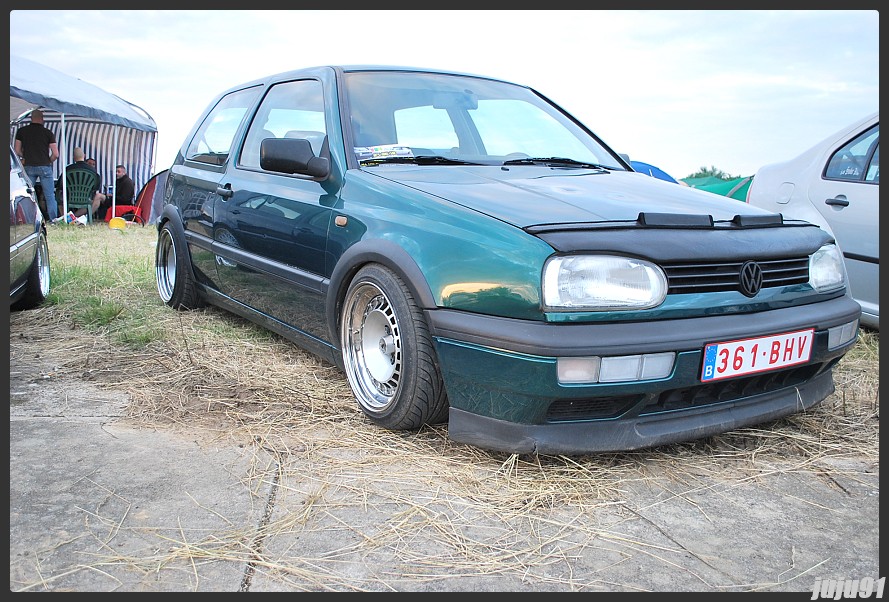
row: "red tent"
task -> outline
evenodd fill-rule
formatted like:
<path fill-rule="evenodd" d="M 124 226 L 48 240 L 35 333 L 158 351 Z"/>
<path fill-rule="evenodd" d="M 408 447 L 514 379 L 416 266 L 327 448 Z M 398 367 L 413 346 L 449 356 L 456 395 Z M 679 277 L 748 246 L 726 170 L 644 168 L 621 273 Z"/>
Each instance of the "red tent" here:
<path fill-rule="evenodd" d="M 122 217 L 128 221 L 133 221 L 141 224 L 152 223 L 156 220 L 157 215 L 153 213 L 153 209 L 159 209 L 159 203 L 155 203 L 155 197 L 158 192 L 157 187 L 159 181 L 165 181 L 166 174 L 168 170 L 164 170 L 156 174 L 142 187 L 136 198 L 135 205 L 115 205 L 113 215 L 111 207 L 108 209 L 104 218 L 106 222 L 111 220 L 112 217 Z"/>

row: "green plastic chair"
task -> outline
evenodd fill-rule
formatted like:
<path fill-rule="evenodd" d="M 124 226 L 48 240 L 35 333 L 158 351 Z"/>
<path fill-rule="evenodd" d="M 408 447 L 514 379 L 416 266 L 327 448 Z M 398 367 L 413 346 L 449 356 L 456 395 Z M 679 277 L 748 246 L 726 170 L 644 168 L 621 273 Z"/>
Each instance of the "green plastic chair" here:
<path fill-rule="evenodd" d="M 83 208 L 87 209 L 87 220 L 89 224 L 93 221 L 92 198 L 93 193 L 98 189 L 99 183 L 99 177 L 97 173 L 85 168 L 75 167 L 77 168 L 66 169 L 67 208 L 71 210 Z"/>

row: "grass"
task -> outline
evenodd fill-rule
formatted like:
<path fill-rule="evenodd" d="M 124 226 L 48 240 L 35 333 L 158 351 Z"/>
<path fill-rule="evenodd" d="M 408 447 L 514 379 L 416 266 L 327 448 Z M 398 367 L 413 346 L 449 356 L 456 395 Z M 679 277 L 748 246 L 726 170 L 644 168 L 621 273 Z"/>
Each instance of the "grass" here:
<path fill-rule="evenodd" d="M 109 229 L 100 224 L 89 226 L 51 226 L 49 239 L 51 258 L 51 292 L 46 305 L 61 317 L 93 334 L 107 336 L 113 342 L 137 349 L 155 342 L 162 343 L 168 335 L 162 328 L 153 327 L 168 311 L 157 296 L 155 288 L 153 257 L 156 230 L 151 227 L 132 226 L 125 230 Z"/>

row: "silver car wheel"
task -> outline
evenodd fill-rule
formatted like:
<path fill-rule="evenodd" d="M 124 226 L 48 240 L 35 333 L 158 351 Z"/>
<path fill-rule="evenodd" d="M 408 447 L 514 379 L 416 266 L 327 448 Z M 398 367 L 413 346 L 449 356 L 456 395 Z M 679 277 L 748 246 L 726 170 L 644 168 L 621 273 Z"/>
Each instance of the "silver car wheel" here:
<path fill-rule="evenodd" d="M 172 236 L 169 230 L 165 228 L 160 231 L 156 251 L 156 278 L 158 291 L 161 298 L 164 303 L 169 303 L 172 298 L 174 289 L 176 282 L 176 251 Z"/>
<path fill-rule="evenodd" d="M 45 299 L 49 295 L 50 287 L 50 271 L 48 243 L 45 237 L 41 235 L 39 241 L 36 259 L 37 263 L 37 271 L 41 299 Z"/>
<path fill-rule="evenodd" d="M 364 283 L 353 291 L 346 301 L 342 330 L 346 371 L 360 405 L 371 414 L 385 411 L 397 394 L 402 372 L 402 344 L 398 321 L 391 302 L 381 289 L 371 283 Z"/>

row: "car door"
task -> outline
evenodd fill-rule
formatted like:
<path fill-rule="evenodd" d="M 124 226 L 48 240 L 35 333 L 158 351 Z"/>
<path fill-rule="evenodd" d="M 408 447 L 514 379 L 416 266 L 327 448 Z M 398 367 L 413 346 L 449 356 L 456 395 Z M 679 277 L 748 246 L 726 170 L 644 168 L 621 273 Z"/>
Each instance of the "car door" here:
<path fill-rule="evenodd" d="M 217 265 L 222 260 L 214 251 L 214 215 L 216 206 L 231 194 L 230 190 L 221 187 L 220 183 L 231 160 L 231 149 L 250 111 L 262 90 L 262 86 L 252 86 L 223 94 L 204 117 L 192 134 L 184 150 L 182 162 L 175 162 L 168 172 L 165 196 L 165 201 L 179 207 L 187 237 L 192 264 L 196 279 L 210 288 L 219 289 Z"/>
<path fill-rule="evenodd" d="M 850 139 L 830 147 L 823 157 L 821 177 L 813 178 L 807 192 L 810 202 L 819 211 L 830 227 L 838 241 L 844 255 L 853 295 L 866 310 L 878 310 L 879 252 L 879 123 Z"/>
<path fill-rule="evenodd" d="M 260 146 L 263 139 L 293 137 L 308 139 L 317 155 L 325 148 L 326 129 L 322 83 L 314 78 L 276 83 L 269 88 L 246 131 L 237 161 L 230 164 L 220 185 L 232 193 L 216 202 L 213 225 L 219 282 L 225 294 L 257 310 L 321 340 L 329 339 L 324 318 L 324 290 L 327 262 L 327 238 L 333 200 L 320 183 L 306 176 L 270 172 L 260 167 Z"/>

